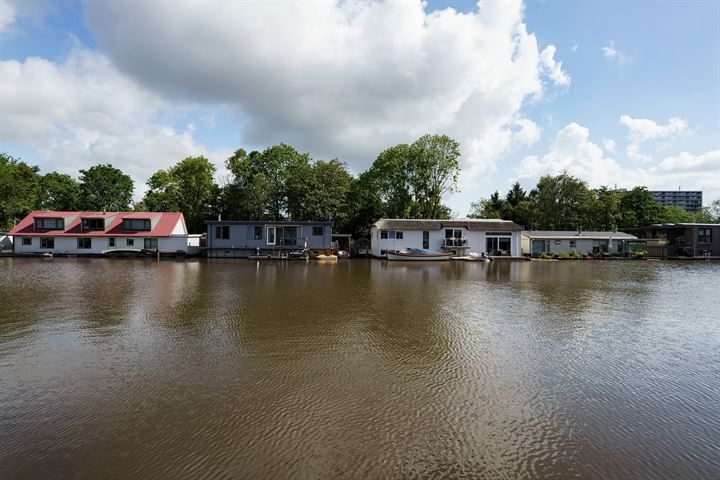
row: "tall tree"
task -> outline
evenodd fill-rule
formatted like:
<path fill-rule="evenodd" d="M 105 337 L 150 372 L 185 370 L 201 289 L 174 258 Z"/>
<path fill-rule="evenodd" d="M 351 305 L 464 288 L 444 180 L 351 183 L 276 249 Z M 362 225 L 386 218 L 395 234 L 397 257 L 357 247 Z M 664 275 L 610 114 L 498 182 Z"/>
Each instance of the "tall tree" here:
<path fill-rule="evenodd" d="M 519 202 L 524 201 L 528 199 L 526 192 L 522 188 L 519 182 L 515 182 L 510 189 L 506 195 L 506 200 L 510 206 L 515 207 Z"/>
<path fill-rule="evenodd" d="M 584 223 L 586 229 L 601 231 L 617 231 L 621 220 L 620 203 L 620 196 L 618 192 L 603 186 L 593 191 L 593 200 L 586 219 Z"/>
<path fill-rule="evenodd" d="M 34 209 L 38 208 L 40 199 L 40 179 L 38 167 L 29 165 L 24 162 L 5 153 L 0 153 L 0 230 L 7 230 L 13 227 L 15 223 L 21 219 Z"/>
<path fill-rule="evenodd" d="M 654 200 L 650 191 L 644 187 L 636 187 L 631 190 L 623 193 L 620 198 L 620 211 L 621 215 L 620 228 L 625 229 L 638 228 L 662 221 L 662 216 L 664 212 L 663 207 Z"/>
<path fill-rule="evenodd" d="M 348 195 L 354 181 L 345 164 L 337 160 L 327 161 L 317 161 L 312 164 L 300 163 L 291 168 L 290 176 L 287 183 L 288 193 L 288 205 L 289 217 L 293 220 L 313 220 L 334 221 L 338 225 L 344 225 L 349 218 Z"/>
<path fill-rule="evenodd" d="M 96 165 L 86 170 L 80 170 L 80 186 L 82 193 L 82 209 L 100 211 L 127 211 L 131 206 L 134 183 L 131 177 L 109 164 L 104 165 Z"/>
<path fill-rule="evenodd" d="M 382 151 L 372 165 L 362 176 L 363 182 L 370 190 L 375 192 L 382 206 L 381 216 L 389 218 L 413 218 L 417 211 L 413 196 L 413 188 L 411 184 L 412 156 L 410 145 L 399 144 Z"/>
<path fill-rule="evenodd" d="M 421 218 L 441 218 L 442 206 L 442 199 L 445 194 L 456 191 L 460 171 L 458 159 L 460 155 L 459 143 L 446 135 L 424 135 L 411 145 L 411 182 L 415 195 L 415 200 Z"/>
<path fill-rule="evenodd" d="M 143 201 L 150 211 L 183 211 L 189 231 L 198 233 L 203 231 L 203 221 L 213 213 L 219 189 L 213 178 L 216 168 L 206 157 L 198 157 L 187 157 L 166 171 L 161 170 L 155 173 L 147 182 L 149 189 Z"/>
<path fill-rule="evenodd" d="M 537 228 L 547 230 L 586 230 L 587 216 L 593 197 L 591 192 L 585 182 L 572 176 L 565 171 L 555 176 L 542 176 L 537 185 L 535 199 L 536 218 L 538 223 Z"/>
<path fill-rule="evenodd" d="M 47 210 L 62 210 L 67 211 L 78 210 L 82 208 L 82 199 L 83 193 L 78 182 L 69 175 L 55 172 L 51 172 L 41 177 L 40 182 L 41 193 L 40 196 L 40 208 Z"/>

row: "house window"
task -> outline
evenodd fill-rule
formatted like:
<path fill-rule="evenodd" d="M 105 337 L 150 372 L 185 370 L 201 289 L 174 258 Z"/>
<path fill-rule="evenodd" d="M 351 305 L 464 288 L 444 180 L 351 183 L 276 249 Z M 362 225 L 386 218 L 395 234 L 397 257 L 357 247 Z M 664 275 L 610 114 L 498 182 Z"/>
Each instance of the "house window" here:
<path fill-rule="evenodd" d="M 36 230 L 64 230 L 64 220 L 61 218 L 35 218 L 34 223 Z"/>
<path fill-rule="evenodd" d="M 381 230 L 380 233 L 380 238 L 383 239 L 387 239 L 388 237 L 388 231 L 386 230 Z"/>
<path fill-rule="evenodd" d="M 486 249 L 489 255 L 511 255 L 511 237 L 489 237 L 489 235 L 486 239 Z M 549 241 L 546 241 L 546 249 L 549 250 Z"/>
<path fill-rule="evenodd" d="M 82 231 L 95 231 L 104 230 L 104 219 L 100 218 L 82 218 Z"/>
<path fill-rule="evenodd" d="M 324 228 L 321 226 L 313 226 L 312 229 L 312 235 L 315 236 L 323 236 L 324 232 Z"/>
<path fill-rule="evenodd" d="M 229 239 L 230 237 L 230 230 L 229 226 L 216 226 L 215 233 L 215 238 L 218 239 Z"/>
<path fill-rule="evenodd" d="M 570 248 L 576 248 L 576 240 L 570 240 L 569 243 Z"/>
<path fill-rule="evenodd" d="M 116 243 L 115 244 L 115 239 L 116 238 L 113 237 L 109 238 L 109 247 L 115 247 Z"/>
<path fill-rule="evenodd" d="M 404 237 L 404 232 L 402 231 L 396 231 L 395 234 L 396 235 L 395 238 L 398 239 L 403 239 Z"/>
<path fill-rule="evenodd" d="M 32 244 L 32 237 L 26 236 L 24 237 L 22 237 L 22 245 L 25 246 L 31 246 Z"/>
<path fill-rule="evenodd" d="M 151 221 L 148 219 L 123 219 L 122 228 L 127 231 L 151 231 Z"/>
<path fill-rule="evenodd" d="M 267 244 L 270 245 L 275 245 L 276 243 L 276 227 L 267 227 Z"/>
<path fill-rule="evenodd" d="M 422 236 L 423 234 L 423 249 L 429 249 L 429 231 L 423 231 Z"/>
<path fill-rule="evenodd" d="M 712 243 L 712 229 L 710 228 L 699 228 L 698 231 L 698 243 Z"/>
<path fill-rule="evenodd" d="M 250 226 L 247 230 L 247 239 L 252 240 L 262 240 L 262 233 L 263 229 L 262 226 Z"/>
<path fill-rule="evenodd" d="M 145 238 L 144 241 L 144 248 L 147 249 L 157 249 L 158 247 L 158 239 L 156 238 Z"/>
<path fill-rule="evenodd" d="M 77 248 L 80 249 L 91 249 L 91 241 L 92 239 L 88 237 L 85 237 L 81 238 L 77 238 Z"/>
<path fill-rule="evenodd" d="M 390 239 L 395 239 L 396 237 L 396 232 L 391 230 L 391 231 L 388 232 L 388 235 Z"/>
<path fill-rule="evenodd" d="M 561 240 L 556 240 L 555 239 L 554 244 L 557 246 L 561 245 Z"/>
<path fill-rule="evenodd" d="M 603 253 L 603 252 L 607 253 L 608 251 L 608 240 L 593 240 L 592 253 Z"/>
<path fill-rule="evenodd" d="M 45 249 L 54 249 L 54 238 L 52 237 L 41 237 L 40 242 L 40 248 Z"/>
<path fill-rule="evenodd" d="M 126 241 L 126 246 L 134 246 L 134 239 L 132 238 L 127 238 Z"/>

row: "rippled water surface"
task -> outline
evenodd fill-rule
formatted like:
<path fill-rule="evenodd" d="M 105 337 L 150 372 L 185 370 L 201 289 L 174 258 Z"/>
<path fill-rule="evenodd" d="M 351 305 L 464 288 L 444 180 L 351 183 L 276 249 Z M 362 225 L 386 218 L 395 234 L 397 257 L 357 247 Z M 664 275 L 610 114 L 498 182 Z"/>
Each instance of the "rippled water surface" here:
<path fill-rule="evenodd" d="M 637 478 L 720 479 L 720 265 L 660 262 L 561 262 L 408 264 L 356 259 L 335 264 L 192 260 L 187 262 L 95 259 L 0 259 L 0 478 L 334 478 Z"/>

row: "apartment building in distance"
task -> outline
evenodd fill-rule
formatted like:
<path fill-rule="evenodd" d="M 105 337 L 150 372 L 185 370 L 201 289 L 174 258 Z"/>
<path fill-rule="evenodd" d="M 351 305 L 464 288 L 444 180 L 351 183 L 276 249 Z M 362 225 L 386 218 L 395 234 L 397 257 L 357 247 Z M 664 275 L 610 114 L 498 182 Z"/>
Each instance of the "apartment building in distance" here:
<path fill-rule="evenodd" d="M 701 210 L 703 204 L 702 201 L 702 191 L 686 191 L 679 190 L 675 191 L 651 191 L 653 197 L 656 202 L 664 206 L 670 206 L 675 205 L 689 212 L 695 212 Z"/>

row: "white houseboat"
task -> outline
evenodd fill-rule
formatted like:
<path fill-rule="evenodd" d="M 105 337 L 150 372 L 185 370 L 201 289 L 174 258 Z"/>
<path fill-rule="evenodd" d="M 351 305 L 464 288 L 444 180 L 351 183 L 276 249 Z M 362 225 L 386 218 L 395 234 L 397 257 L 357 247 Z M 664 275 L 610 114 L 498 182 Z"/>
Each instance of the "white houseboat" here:
<path fill-rule="evenodd" d="M 178 212 L 91 212 L 69 211 L 32 211 L 8 233 L 14 237 L 13 246 L 13 254 L 48 254 L 91 255 L 112 254 L 116 252 L 135 252 L 152 251 L 164 254 L 194 254 L 199 252 L 200 236 L 188 234 L 183 214 Z"/>
<path fill-rule="evenodd" d="M 414 248 L 452 253 L 456 255 L 465 255 L 469 253 L 485 253 L 490 256 L 520 257 L 521 253 L 521 227 L 510 220 L 490 219 L 431 220 L 423 219 L 380 219 L 371 226 L 371 251 L 373 256 L 384 257 L 389 252 L 399 251 L 408 248 Z"/>
<path fill-rule="evenodd" d="M 638 240 L 635 236 L 621 232 L 575 231 L 522 231 L 522 246 L 523 254 L 535 257 L 545 254 L 559 254 L 563 253 L 591 254 L 606 253 L 616 255 L 621 255 L 629 251 L 629 243 Z"/>

